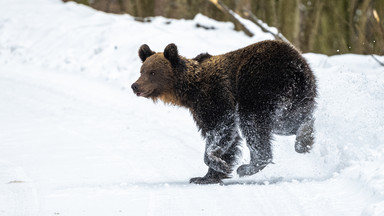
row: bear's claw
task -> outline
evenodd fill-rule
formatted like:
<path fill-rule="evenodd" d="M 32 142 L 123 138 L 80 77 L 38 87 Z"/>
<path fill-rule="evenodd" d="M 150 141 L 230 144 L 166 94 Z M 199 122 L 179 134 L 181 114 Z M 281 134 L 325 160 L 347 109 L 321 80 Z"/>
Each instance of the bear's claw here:
<path fill-rule="evenodd" d="M 265 168 L 268 164 L 269 163 L 264 163 L 266 164 L 257 165 L 245 164 L 240 166 L 237 170 L 237 174 L 241 177 L 248 176 L 248 175 L 252 175 L 260 171 Z"/>
<path fill-rule="evenodd" d="M 199 184 L 220 184 L 222 185 L 223 183 L 221 179 L 217 178 L 201 177 L 190 178 L 190 183 Z"/>

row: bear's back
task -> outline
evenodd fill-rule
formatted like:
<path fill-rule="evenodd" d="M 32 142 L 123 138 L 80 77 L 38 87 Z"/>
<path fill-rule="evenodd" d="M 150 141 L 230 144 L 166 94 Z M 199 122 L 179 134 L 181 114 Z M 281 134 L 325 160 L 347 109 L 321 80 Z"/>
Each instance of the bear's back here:
<path fill-rule="evenodd" d="M 299 101 L 305 98 L 312 98 L 316 97 L 316 85 L 314 76 L 309 66 L 298 50 L 289 44 L 279 41 L 262 41 L 232 52 L 223 55 L 224 58 L 231 62 L 230 65 L 237 65 L 230 73 L 234 73 L 233 79 L 236 96 L 240 101 L 251 102 L 252 106 L 256 103 L 268 103 L 272 104 L 276 103 L 283 97 L 288 98 L 293 101 Z"/>

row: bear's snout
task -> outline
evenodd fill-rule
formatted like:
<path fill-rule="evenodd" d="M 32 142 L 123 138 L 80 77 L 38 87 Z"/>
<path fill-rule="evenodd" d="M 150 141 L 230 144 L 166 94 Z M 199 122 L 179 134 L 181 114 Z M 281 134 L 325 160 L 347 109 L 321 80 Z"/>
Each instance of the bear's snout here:
<path fill-rule="evenodd" d="M 140 94 L 139 91 L 139 85 L 137 83 L 133 83 L 131 86 L 132 89 L 134 93 L 139 95 Z"/>

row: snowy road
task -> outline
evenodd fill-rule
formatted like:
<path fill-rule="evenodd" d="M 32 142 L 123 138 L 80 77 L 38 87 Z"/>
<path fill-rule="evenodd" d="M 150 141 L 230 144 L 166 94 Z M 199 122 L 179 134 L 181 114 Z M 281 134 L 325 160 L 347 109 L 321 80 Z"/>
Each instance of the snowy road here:
<path fill-rule="evenodd" d="M 203 215 L 359 215 L 369 203 L 376 200 L 364 187 L 361 182 L 351 180 L 342 175 L 326 176 L 328 173 L 313 163 L 313 156 L 296 154 L 293 149 L 293 137 L 281 137 L 276 140 L 275 165 L 271 165 L 265 172 L 249 178 L 228 180 L 225 186 L 200 186 L 187 184 L 189 177 L 203 175 L 206 169 L 201 160 L 203 145 L 187 111 L 152 103 L 135 97 L 130 91 L 125 91 L 100 82 L 72 74 L 64 74 L 32 67 L 11 65 L 3 67 L 0 76 L 0 101 L 2 101 L 0 121 L 1 138 L 0 209 L 0 215 Z M 304 163 L 299 171 L 293 166 Z M 155 112 L 162 115 L 151 115 Z"/>
<path fill-rule="evenodd" d="M 201 52 L 222 53 L 271 37 L 254 26 L 249 27 L 257 34 L 253 39 L 233 30 L 231 24 L 217 22 L 200 15 L 193 20 L 168 20 L 159 16 L 150 23 L 139 23 L 127 15 L 111 15 L 99 12 L 71 3 L 65 4 L 58 0 L 2 0 L 0 4 L 0 216 L 42 216 L 67 215 L 71 216 L 156 215 L 229 215 L 303 215 L 347 215 L 384 216 L 384 68 L 369 56 L 353 55 L 326 56 L 317 54 L 305 54 L 316 74 L 319 85 L 318 108 L 316 112 L 316 143 L 311 154 L 297 154 L 294 149 L 294 137 L 276 137 L 273 143 L 274 163 L 256 175 L 244 178 L 235 177 L 224 181 L 225 185 L 191 185 L 188 178 L 205 175 L 207 168 L 203 161 L 204 144 L 188 111 L 136 97 L 128 87 L 137 78 L 140 64 L 136 49 L 145 42 L 160 52 L 169 42 L 175 42 L 184 56 L 193 57 Z M 195 27 L 196 23 L 217 27 L 213 32 Z M 250 157 L 244 148 L 243 164 Z"/>

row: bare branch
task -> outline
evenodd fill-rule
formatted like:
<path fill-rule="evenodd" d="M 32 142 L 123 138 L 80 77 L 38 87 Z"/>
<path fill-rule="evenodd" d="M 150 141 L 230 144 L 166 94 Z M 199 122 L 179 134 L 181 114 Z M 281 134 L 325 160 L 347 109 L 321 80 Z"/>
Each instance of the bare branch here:
<path fill-rule="evenodd" d="M 235 16 L 233 11 L 226 6 L 221 0 L 207 0 L 213 4 L 220 10 L 231 17 L 234 21 L 235 19 L 236 24 L 238 24 L 243 32 L 247 35 L 251 37 L 254 35 L 251 31 L 244 26 L 239 19 Z"/>
<path fill-rule="evenodd" d="M 371 57 L 375 60 L 382 66 L 384 66 L 384 63 L 382 62 L 378 59 L 372 54 L 371 53 Z"/>
<path fill-rule="evenodd" d="M 264 23 L 254 15 L 251 11 L 246 8 L 243 9 L 244 13 L 244 16 L 253 21 L 257 26 L 261 28 L 262 31 L 272 34 L 276 40 L 279 40 L 284 41 L 288 43 L 292 44 L 287 38 L 278 31 L 278 33 L 277 34 L 264 27 L 262 24 Z"/>

